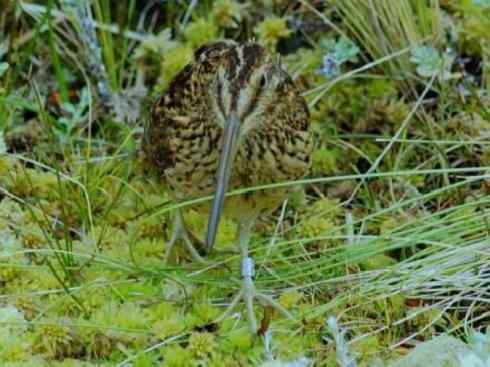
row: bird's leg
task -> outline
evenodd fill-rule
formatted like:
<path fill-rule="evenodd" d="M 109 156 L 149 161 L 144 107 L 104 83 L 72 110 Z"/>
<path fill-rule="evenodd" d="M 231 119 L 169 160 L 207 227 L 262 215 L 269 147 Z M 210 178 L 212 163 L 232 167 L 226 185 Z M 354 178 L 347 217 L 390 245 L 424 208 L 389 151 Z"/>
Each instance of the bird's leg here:
<path fill-rule="evenodd" d="M 187 228 L 181 211 L 180 209 L 177 209 L 174 215 L 172 230 L 172 234 L 171 239 L 167 247 L 165 255 L 165 261 L 168 262 L 170 258 L 173 248 L 178 240 L 181 239 L 184 243 L 188 250 L 194 260 L 202 263 L 206 262 L 204 258 L 198 252 L 194 245 L 198 240 Z"/>
<path fill-rule="evenodd" d="M 269 305 L 276 309 L 287 318 L 292 318 L 292 315 L 281 305 L 271 297 L 261 293 L 256 290 L 253 280 L 255 273 L 255 268 L 253 260 L 249 255 L 248 249 L 252 226 L 255 220 L 251 219 L 247 219 L 240 222 L 238 228 L 238 236 L 241 255 L 241 269 L 242 287 L 238 294 L 235 296 L 225 312 L 215 321 L 219 322 L 228 316 L 241 298 L 243 299 L 246 306 L 247 315 L 251 332 L 255 335 L 257 333 L 258 327 L 257 321 L 253 307 L 255 298 L 262 302 L 261 303 Z"/>
<path fill-rule="evenodd" d="M 255 295 L 255 287 L 253 282 L 253 278 L 255 275 L 255 269 L 253 259 L 248 256 L 248 248 L 250 240 L 251 230 L 254 221 L 250 219 L 246 220 L 240 221 L 238 228 L 239 245 L 241 256 L 241 267 L 242 289 L 243 297 L 246 307 L 251 333 L 256 335 L 257 329 L 257 322 L 253 307 L 253 302 Z"/>

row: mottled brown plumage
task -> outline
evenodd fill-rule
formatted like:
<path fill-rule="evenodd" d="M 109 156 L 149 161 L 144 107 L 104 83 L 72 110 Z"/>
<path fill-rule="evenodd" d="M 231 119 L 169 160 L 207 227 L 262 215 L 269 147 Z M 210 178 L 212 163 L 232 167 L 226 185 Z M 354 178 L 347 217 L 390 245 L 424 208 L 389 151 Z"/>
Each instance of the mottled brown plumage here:
<path fill-rule="evenodd" d="M 249 91 L 252 96 L 246 101 L 247 105 L 238 106 L 239 117 L 247 120 L 240 122 L 248 128 L 238 149 L 230 180 L 230 188 L 247 187 L 296 179 L 306 175 L 309 166 L 311 143 L 308 120 L 308 108 L 288 75 L 268 57 L 262 47 L 254 43 L 239 45 L 229 40 L 202 46 L 195 54 L 195 61 L 185 67 L 172 82 L 165 93 L 154 105 L 145 133 L 144 151 L 148 160 L 168 186 L 174 198 L 178 201 L 214 194 L 215 179 L 222 143 L 223 128 L 218 121 L 226 119 L 226 113 L 240 103 L 240 92 Z M 238 218 L 244 215 L 243 205 L 249 210 L 263 210 L 274 209 L 284 197 L 274 189 L 247 195 L 229 197 L 225 203 L 225 211 Z M 230 96 L 224 96 L 223 85 L 218 76 L 219 72 L 227 74 L 221 77 L 230 79 Z M 271 87 L 264 83 L 275 83 Z M 273 195 L 273 201 L 266 198 Z"/>
<path fill-rule="evenodd" d="M 168 189 L 177 202 L 215 194 L 209 225 L 207 246 L 210 251 L 214 241 L 214 233 L 222 210 L 239 221 L 241 229 L 245 232 L 240 235 L 240 243 L 243 257 L 248 259 L 248 232 L 254 219 L 261 213 L 275 209 L 287 195 L 290 189 L 259 190 L 244 195 L 232 196 L 224 200 L 224 193 L 228 187 L 233 189 L 293 180 L 303 177 L 308 172 L 312 144 L 309 129 L 307 105 L 290 77 L 272 57 L 257 43 L 238 44 L 232 41 L 219 41 L 203 46 L 195 52 L 195 60 L 184 68 L 171 83 L 166 91 L 155 103 L 145 130 L 143 148 L 147 160 Z M 178 231 L 174 230 L 173 243 L 179 236 L 189 243 L 189 236 L 178 213 Z M 188 243 L 189 248 L 195 257 L 200 257 Z"/>

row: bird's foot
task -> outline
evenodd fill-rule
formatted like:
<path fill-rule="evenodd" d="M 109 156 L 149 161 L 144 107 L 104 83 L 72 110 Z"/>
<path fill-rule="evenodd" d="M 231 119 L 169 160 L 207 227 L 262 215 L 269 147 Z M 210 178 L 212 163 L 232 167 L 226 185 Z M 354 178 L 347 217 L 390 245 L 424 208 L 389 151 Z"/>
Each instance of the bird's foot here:
<path fill-rule="evenodd" d="M 180 240 L 183 242 L 190 254 L 193 259 L 194 260 L 200 263 L 205 263 L 207 262 L 202 256 L 204 252 L 204 243 L 200 240 L 190 231 L 186 227 L 182 217 L 180 213 L 177 213 L 174 222 L 172 230 L 172 235 L 170 241 L 167 246 L 165 254 L 165 262 L 168 263 L 171 257 L 173 248 L 175 247 L 176 243 Z M 198 248 L 195 248 L 197 244 Z"/>
<path fill-rule="evenodd" d="M 241 268 L 242 286 L 239 292 L 235 296 L 223 314 L 214 321 L 219 322 L 230 316 L 232 312 L 240 300 L 244 301 L 246 308 L 250 330 L 253 335 L 256 335 L 258 330 L 258 325 L 254 310 L 254 300 L 257 299 L 261 304 L 270 306 L 278 311 L 287 318 L 291 319 L 293 317 L 289 311 L 271 297 L 260 292 L 256 288 L 254 284 L 253 279 L 255 272 L 253 259 L 250 257 L 243 257 L 241 264 Z"/>

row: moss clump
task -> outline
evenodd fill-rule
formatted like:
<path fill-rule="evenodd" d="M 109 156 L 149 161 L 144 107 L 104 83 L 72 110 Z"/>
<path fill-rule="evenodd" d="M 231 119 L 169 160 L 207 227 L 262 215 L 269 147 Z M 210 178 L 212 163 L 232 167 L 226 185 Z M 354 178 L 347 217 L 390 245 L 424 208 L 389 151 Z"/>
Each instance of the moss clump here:
<path fill-rule="evenodd" d="M 319 216 L 317 216 L 308 219 L 301 223 L 300 228 L 300 232 L 303 238 L 311 238 L 320 236 L 326 233 L 335 228 L 335 224 L 331 220 L 323 218 Z"/>
<path fill-rule="evenodd" d="M 159 77 L 157 83 L 157 89 L 161 91 L 165 90 L 168 86 L 171 80 L 191 61 L 193 57 L 193 53 L 192 48 L 186 45 L 180 45 L 180 44 L 168 50 L 164 56 L 160 64 L 160 70 Z"/>
<path fill-rule="evenodd" d="M 466 0 L 461 0 L 458 8 L 461 12 L 462 23 L 460 23 L 462 36 L 461 41 L 463 47 L 467 53 L 471 54 L 482 55 L 486 46 L 487 48 L 490 41 L 490 37 L 488 30 L 490 27 L 490 7 L 482 4 L 477 4 L 476 1 Z"/>
<path fill-rule="evenodd" d="M 258 40 L 265 45 L 268 49 L 275 49 L 278 42 L 281 38 L 286 38 L 291 34 L 291 30 L 287 26 L 286 19 L 278 17 L 273 16 L 267 18 L 257 25 L 255 33 L 258 37 Z"/>
<path fill-rule="evenodd" d="M 137 304 L 130 302 L 126 302 L 122 305 L 114 304 L 110 302 L 105 302 L 103 306 L 91 311 L 91 322 L 97 325 L 108 328 L 108 330 L 117 329 L 110 333 L 112 337 L 125 345 L 135 347 L 140 347 L 148 341 L 148 335 L 141 332 L 144 330 L 149 330 L 150 326 L 146 315 Z"/>
<path fill-rule="evenodd" d="M 316 48 L 314 49 L 301 48 L 297 52 L 286 55 L 283 60 L 287 70 L 291 71 L 293 75 L 298 75 L 302 77 L 297 81 L 305 83 L 309 85 L 316 85 L 320 82 L 324 81 L 323 76 L 319 74 L 318 70 L 322 61 L 322 54 L 320 50 Z"/>
<path fill-rule="evenodd" d="M 4 184 L 4 181 L 8 175 L 9 171 L 10 173 L 14 167 L 15 164 L 13 159 L 8 156 L 0 154 L 0 183 Z"/>
<path fill-rule="evenodd" d="M 234 330 L 228 333 L 227 334 L 223 341 L 221 341 L 220 348 L 226 353 L 231 353 L 249 351 L 252 346 L 253 342 L 252 337 L 247 329 L 243 328 L 244 329 Z"/>
<path fill-rule="evenodd" d="M 409 113 L 409 107 L 403 101 L 385 97 L 374 100 L 367 108 L 365 112 L 356 124 L 355 132 L 367 132 L 379 130 L 386 134 L 394 134 Z"/>
<path fill-rule="evenodd" d="M 165 366 L 174 367 L 184 367 L 193 366 L 195 361 L 194 355 L 189 349 L 185 348 L 185 349 L 178 345 L 171 345 L 173 346 L 166 347 L 163 351 L 163 358 Z"/>
<path fill-rule="evenodd" d="M 35 330 L 33 336 L 33 347 L 34 351 L 44 354 L 47 358 L 62 359 L 69 357 L 75 357 L 84 353 L 84 346 L 79 336 L 72 327 L 68 326 L 66 320 L 49 320 L 48 323 L 38 325 Z"/>
<path fill-rule="evenodd" d="M 140 241 L 135 239 L 139 237 L 132 237 L 135 238 L 134 242 L 131 242 L 129 251 L 132 260 L 135 264 L 147 266 L 155 265 L 156 266 L 161 265 L 161 258 L 164 251 L 163 235 L 162 238 L 142 238 Z"/>
<path fill-rule="evenodd" d="M 320 148 L 314 151 L 312 157 L 312 170 L 313 174 L 321 176 L 327 176 L 338 172 L 337 160 L 337 156 L 339 152 L 335 149 Z"/>
<path fill-rule="evenodd" d="M 290 291 L 283 292 L 280 297 L 279 300 L 280 304 L 281 304 L 288 309 L 292 308 L 294 306 L 298 306 L 299 302 L 303 299 L 303 294 L 297 290 L 288 290 Z"/>
<path fill-rule="evenodd" d="M 111 338 L 105 333 L 101 331 L 96 330 L 90 332 L 86 344 L 89 346 L 87 351 L 91 358 L 98 359 L 104 359 L 110 356 L 114 349 L 116 340 Z"/>
<path fill-rule="evenodd" d="M 155 216 L 148 218 L 138 218 L 137 220 L 133 221 L 128 224 L 128 231 L 132 237 L 137 238 L 163 238 L 163 226 L 162 219 L 157 216 Z"/>
<path fill-rule="evenodd" d="M 218 28 L 215 22 L 212 18 L 206 19 L 200 18 L 188 24 L 184 31 L 184 36 L 186 41 L 188 45 L 195 49 L 196 48 L 204 44 L 217 38 L 218 32 Z"/>
<path fill-rule="evenodd" d="M 186 326 L 183 318 L 176 315 L 172 315 L 171 317 L 167 317 L 164 319 L 156 321 L 152 326 L 152 331 L 155 335 L 157 337 L 161 339 L 165 339 L 166 338 L 184 331 Z"/>
<path fill-rule="evenodd" d="M 59 289 L 60 283 L 53 274 L 48 267 L 38 266 L 40 267 L 34 267 L 27 270 L 22 270 L 22 276 L 13 280 L 8 285 L 10 291 L 21 288 L 28 292 L 28 291 L 51 290 Z M 60 270 L 55 268 L 54 270 L 58 271 Z"/>
<path fill-rule="evenodd" d="M 216 242 L 221 249 L 236 249 L 236 223 L 228 218 L 225 217 L 221 222 L 218 230 Z M 188 228 L 199 238 L 203 238 L 207 230 L 207 219 L 202 211 L 190 210 L 185 210 L 184 217 Z"/>
<path fill-rule="evenodd" d="M 17 335 L 14 333 L 6 331 L 0 332 L 0 360 L 4 363 L 23 363 L 30 359 L 30 344 L 26 340 L 25 336 Z"/>
<path fill-rule="evenodd" d="M 361 338 L 358 342 L 353 345 L 352 349 L 356 356 L 361 366 L 369 366 L 372 361 L 375 357 L 379 356 L 379 351 L 381 347 L 379 340 L 374 336 L 366 336 L 368 337 Z"/>
<path fill-rule="evenodd" d="M 217 343 L 213 334 L 204 332 L 197 333 L 192 333 L 189 338 L 189 343 L 187 349 L 191 352 L 194 357 L 202 360 L 206 360 L 210 358 L 217 348 Z"/>
<path fill-rule="evenodd" d="M 19 266 L 25 263 L 22 253 L 22 244 L 16 237 L 14 232 L 9 229 L 0 229 L 0 284 L 10 282 L 16 279 L 21 273 Z"/>
<path fill-rule="evenodd" d="M 43 232 L 41 228 L 37 224 L 30 223 L 22 228 L 22 231 L 20 235 L 20 238 L 24 247 L 25 248 L 34 250 L 42 248 L 47 246 L 47 241 Z"/>
<path fill-rule="evenodd" d="M 185 330 L 186 326 L 184 317 L 179 309 L 169 302 L 163 302 L 146 310 L 151 323 L 153 333 L 159 338 L 164 339 L 170 336 L 179 334 Z"/>
<path fill-rule="evenodd" d="M 447 120 L 447 124 L 448 132 L 452 133 L 457 136 L 474 138 L 478 138 L 483 137 L 490 133 L 490 119 L 484 117 L 478 113 L 474 112 L 472 113 L 464 111 L 461 111 Z"/>
<path fill-rule="evenodd" d="M 237 28 L 242 19 L 242 13 L 245 7 L 244 5 L 237 2 L 233 0 L 218 0 L 214 2 L 213 7 L 212 13 L 214 21 L 222 28 Z"/>
<path fill-rule="evenodd" d="M 191 312 L 186 316 L 186 325 L 188 328 L 201 327 L 210 323 L 214 321 L 220 314 L 220 310 L 212 305 L 208 302 L 199 302 L 201 303 L 194 302 L 192 308 Z M 193 298 L 198 294 L 193 293 Z M 207 290 L 203 289 L 204 293 Z M 200 294 L 202 297 L 203 293 Z M 206 297 L 199 298 L 201 299 Z M 202 288 L 206 287 L 201 287 Z"/>

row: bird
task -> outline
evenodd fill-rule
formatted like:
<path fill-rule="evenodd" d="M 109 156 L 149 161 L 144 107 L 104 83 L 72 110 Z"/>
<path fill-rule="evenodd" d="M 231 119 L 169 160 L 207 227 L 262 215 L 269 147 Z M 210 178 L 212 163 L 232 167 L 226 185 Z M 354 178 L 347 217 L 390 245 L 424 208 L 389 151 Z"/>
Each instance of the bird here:
<path fill-rule="evenodd" d="M 206 196 L 212 196 L 213 200 L 199 205 L 199 210 L 209 211 L 206 241 L 200 241 L 186 226 L 181 209 L 175 210 L 171 239 L 167 246 L 165 258 L 169 259 L 173 247 L 181 239 L 193 258 L 200 262 L 206 262 L 204 258 L 213 248 L 222 214 L 237 221 L 237 239 L 241 256 L 241 289 L 231 302 L 223 318 L 242 300 L 245 304 L 251 333 L 257 333 L 257 322 L 253 307 L 255 299 L 276 308 L 286 316 L 291 317 L 288 311 L 271 297 L 258 291 L 254 285 L 254 263 L 249 254 L 249 243 L 254 224 L 261 215 L 274 211 L 295 190 L 291 185 L 277 188 L 252 190 L 240 195 L 226 196 L 226 191 L 301 179 L 309 173 L 313 143 L 308 106 L 300 90 L 282 66 L 279 57 L 270 53 L 257 42 L 251 41 L 241 43 L 225 39 L 207 43 L 195 51 L 193 60 L 176 75 L 163 93 L 156 98 L 145 123 L 142 144 L 145 160 L 158 179 L 164 184 L 171 197 L 178 203 Z"/>

